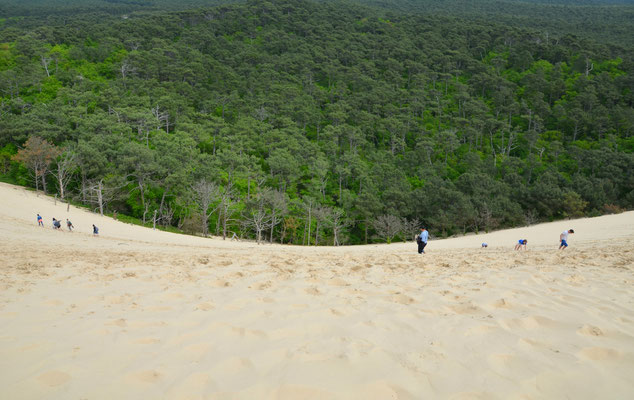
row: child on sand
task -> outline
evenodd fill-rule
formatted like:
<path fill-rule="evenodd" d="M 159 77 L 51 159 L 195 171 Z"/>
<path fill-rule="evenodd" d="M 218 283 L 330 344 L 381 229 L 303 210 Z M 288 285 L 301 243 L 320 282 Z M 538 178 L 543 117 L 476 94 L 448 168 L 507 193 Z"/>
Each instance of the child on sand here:
<path fill-rule="evenodd" d="M 60 221 L 55 218 L 52 218 L 53 223 L 53 229 L 58 230 L 61 228 L 61 224 Z"/>
<path fill-rule="evenodd" d="M 39 213 L 38 212 L 37 217 L 38 226 L 44 227 L 43 220 L 43 219 Z"/>
<path fill-rule="evenodd" d="M 73 229 L 74 227 L 71 221 L 67 218 L 66 221 L 67 226 L 69 231 L 72 231 L 72 227 Z"/>
<path fill-rule="evenodd" d="M 559 250 L 561 250 L 567 248 L 568 246 L 567 242 L 569 233 L 573 233 L 574 235 L 574 230 L 572 229 L 568 229 L 570 230 L 563 231 L 560 235 L 560 243 Z"/>
<path fill-rule="evenodd" d="M 92 225 L 93 229 L 93 235 L 98 235 L 99 233 L 99 231 L 98 226 L 97 228 L 94 224 Z"/>
<path fill-rule="evenodd" d="M 515 250 L 519 250 L 523 248 L 525 251 L 527 248 L 527 239 L 520 239 L 516 245 L 515 246 Z"/>

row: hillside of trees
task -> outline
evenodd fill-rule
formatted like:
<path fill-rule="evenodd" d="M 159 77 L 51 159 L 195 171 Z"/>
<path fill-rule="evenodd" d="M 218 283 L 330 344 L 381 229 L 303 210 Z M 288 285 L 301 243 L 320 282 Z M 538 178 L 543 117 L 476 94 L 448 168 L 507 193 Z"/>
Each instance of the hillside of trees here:
<path fill-rule="evenodd" d="M 579 35 L 533 30 L 462 14 L 405 12 L 363 7 L 353 3 L 284 0 L 268 2 L 254 1 L 177 11 L 143 11 L 122 15 L 104 12 L 59 15 L 6 18 L 0 26 L 0 178 L 88 205 L 97 212 L 126 214 L 140 219 L 145 225 L 172 226 L 192 233 L 232 235 L 268 241 L 308 245 L 352 244 L 410 239 L 422 223 L 436 236 L 489 230 L 563 218 L 617 212 L 634 207 L 634 62 L 631 44 L 614 40 L 593 41 Z M 145 3 L 111 1 L 116 5 Z"/>
<path fill-rule="evenodd" d="M 559 37 L 570 34 L 605 43 L 634 46 L 634 37 L 631 33 L 634 19 L 634 0 L 431 0 L 313 0 L 325 3 L 340 4 L 344 1 L 349 5 L 360 4 L 374 7 L 390 20 L 392 13 L 411 13 L 465 18 L 483 24 L 496 24 L 528 28 L 541 32 L 543 36 Z M 86 15 L 95 18 L 120 17 L 134 15 L 139 16 L 154 12 L 177 11 L 228 4 L 244 3 L 244 0 L 4 0 L 0 5 L 0 25 L 19 26 L 23 29 L 34 28 L 43 25 L 65 24 L 68 19 Z"/>

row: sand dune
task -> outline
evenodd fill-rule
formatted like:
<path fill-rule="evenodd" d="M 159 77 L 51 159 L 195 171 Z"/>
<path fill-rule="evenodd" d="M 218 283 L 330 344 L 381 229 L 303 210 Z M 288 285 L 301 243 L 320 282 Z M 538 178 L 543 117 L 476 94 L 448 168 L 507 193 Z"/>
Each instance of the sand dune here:
<path fill-rule="evenodd" d="M 307 248 L 226 241 L 171 234 L 122 223 L 66 205 L 18 187 L 0 183 L 0 397 L 4 399 L 420 399 L 424 398 L 455 399 L 634 399 L 634 212 L 557 223 L 429 242 L 427 255 L 417 255 L 414 243 L 385 245 Z M 76 232 L 58 232 L 51 230 L 51 217 L 73 220 Z M 557 251 L 559 232 L 574 227 L 567 251 Z M 528 251 L 512 251 L 519 238 L 529 239 Z M 44 216 L 46 228 L 36 227 L 36 212 Z M 99 225 L 100 237 L 91 236 L 91 224 Z M 482 242 L 488 242 L 489 249 L 479 249 Z"/>

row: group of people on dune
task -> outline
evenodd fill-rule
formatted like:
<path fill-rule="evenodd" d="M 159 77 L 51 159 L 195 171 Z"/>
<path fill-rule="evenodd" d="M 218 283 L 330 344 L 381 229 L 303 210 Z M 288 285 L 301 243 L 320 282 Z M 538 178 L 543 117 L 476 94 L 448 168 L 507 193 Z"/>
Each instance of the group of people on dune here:
<path fill-rule="evenodd" d="M 559 250 L 563 250 L 567 248 L 568 246 L 567 239 L 568 241 L 568 235 L 572 233 L 573 234 L 574 234 L 574 230 L 573 229 L 569 229 L 564 231 L 560 234 L 559 241 L 560 243 Z M 520 239 L 517 244 L 516 244 L 514 249 L 516 250 L 527 249 L 527 239 Z"/>
<path fill-rule="evenodd" d="M 52 228 L 55 230 L 61 230 L 61 220 L 57 219 L 54 216 L 52 219 Z M 71 221 L 67 218 L 66 221 L 66 225 L 69 231 L 72 232 L 75 227 L 74 226 Z M 43 227 L 44 227 L 43 219 L 41 215 L 37 212 L 37 220 L 38 226 Z M 93 230 L 93 235 L 96 235 L 95 236 L 99 234 L 99 229 L 97 226 L 93 224 L 92 226 Z"/>
<path fill-rule="evenodd" d="M 429 237 L 429 233 L 425 227 L 420 227 L 420 233 L 416 235 L 416 240 L 418 247 L 418 254 L 423 254 L 426 252 L 424 250 L 427 244 Z M 564 231 L 560 235 L 559 240 L 560 244 L 559 246 L 559 250 L 565 250 L 568 246 L 567 242 L 569 234 L 574 234 L 574 229 L 569 229 Z M 519 239 L 517 243 L 514 248 L 516 250 L 520 250 L 522 249 L 527 250 L 528 239 Z M 482 248 L 488 248 L 488 244 L 484 241 L 481 245 Z"/>

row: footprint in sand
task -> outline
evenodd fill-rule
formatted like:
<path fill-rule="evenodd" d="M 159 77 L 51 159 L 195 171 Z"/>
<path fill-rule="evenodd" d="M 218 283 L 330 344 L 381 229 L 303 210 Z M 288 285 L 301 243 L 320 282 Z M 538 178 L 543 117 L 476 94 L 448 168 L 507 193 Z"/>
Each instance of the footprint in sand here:
<path fill-rule="evenodd" d="M 503 298 L 501 298 L 497 300 L 491 305 L 496 308 L 509 308 L 510 306 L 508 302 Z"/>
<path fill-rule="evenodd" d="M 197 310 L 208 311 L 213 309 L 216 307 L 212 304 L 207 302 L 203 302 L 203 303 L 198 304 L 195 309 Z"/>
<path fill-rule="evenodd" d="M 232 285 L 228 282 L 228 281 L 220 279 L 210 283 L 211 286 L 216 287 L 228 287 Z"/>
<path fill-rule="evenodd" d="M 320 295 L 321 293 L 318 289 L 314 287 L 310 287 L 310 288 L 305 289 L 305 292 L 311 295 Z"/>
<path fill-rule="evenodd" d="M 334 279 L 330 279 L 327 283 L 332 286 L 347 286 L 350 284 L 344 280 L 340 278 L 332 278 Z"/>
<path fill-rule="evenodd" d="M 414 303 L 415 301 L 414 299 L 408 296 L 401 293 L 399 293 L 392 296 L 392 301 L 401 304 L 408 305 Z"/>
<path fill-rule="evenodd" d="M 602 336 L 604 335 L 603 331 L 599 328 L 591 325 L 583 325 L 581 328 L 576 331 L 579 334 L 585 336 L 596 336 L 594 337 Z"/>
<path fill-rule="evenodd" d="M 250 288 L 258 290 L 264 290 L 269 288 L 272 287 L 273 283 L 271 281 L 267 281 L 265 282 L 261 282 L 251 285 Z"/>
<path fill-rule="evenodd" d="M 340 316 L 344 316 L 345 314 L 335 309 L 331 308 L 330 311 L 333 315 Z"/>
<path fill-rule="evenodd" d="M 41 383 L 50 387 L 54 387 L 62 385 L 67 382 L 71 379 L 70 375 L 60 371 L 52 370 L 54 371 L 49 371 L 39 376 L 38 376 L 37 380 Z"/>

